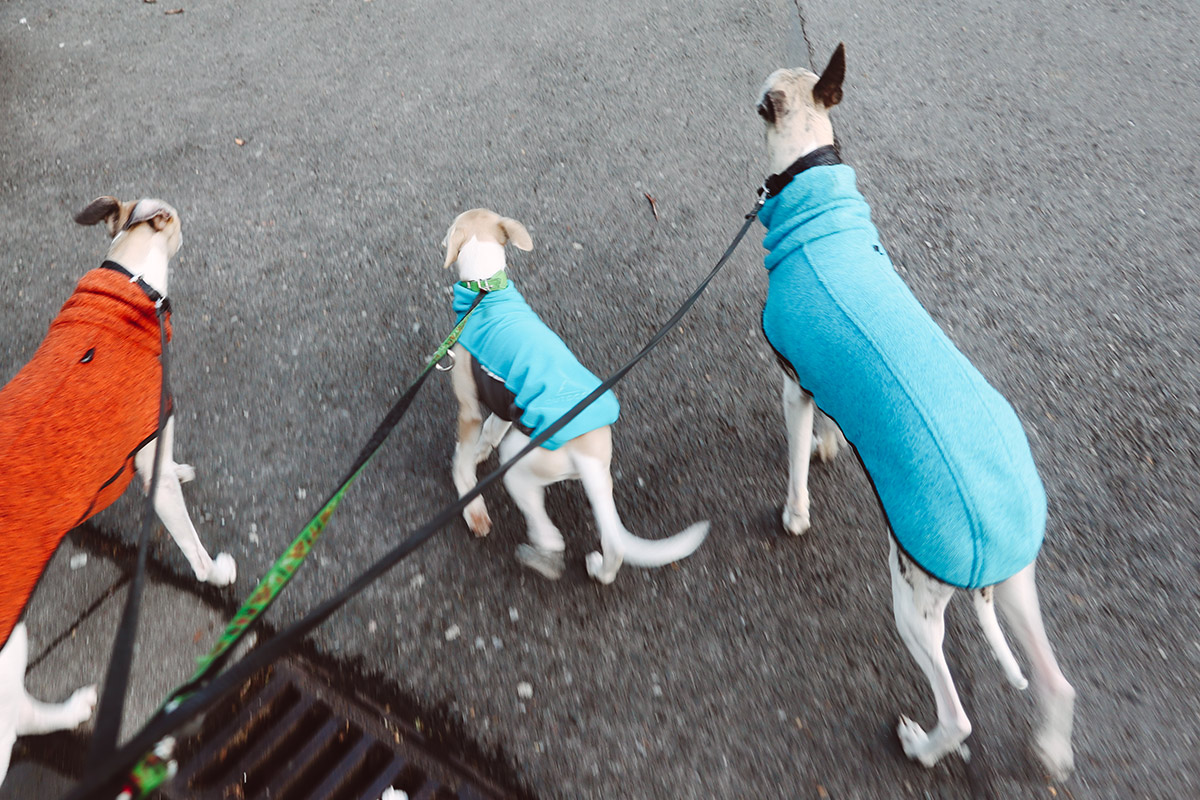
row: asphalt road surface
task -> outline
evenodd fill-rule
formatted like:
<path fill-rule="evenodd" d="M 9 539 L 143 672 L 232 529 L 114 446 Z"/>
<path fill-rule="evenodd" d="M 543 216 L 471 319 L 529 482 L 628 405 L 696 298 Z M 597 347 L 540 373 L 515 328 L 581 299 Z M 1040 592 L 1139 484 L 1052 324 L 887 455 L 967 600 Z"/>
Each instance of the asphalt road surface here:
<path fill-rule="evenodd" d="M 496 530 L 479 542 L 458 522 L 319 630 L 313 644 L 352 673 L 394 690 L 536 797 L 1177 798 L 1200 795 L 1200 546 L 1195 535 L 1200 325 L 1197 314 L 1200 8 L 1182 0 L 1146 4 L 1114 0 L 699 3 L 366 0 L 280 2 L 0 0 L 0 372 L 7 380 L 30 355 L 77 278 L 103 257 L 104 237 L 70 220 L 95 195 L 160 196 L 181 210 L 185 242 L 172 271 L 177 454 L 200 472 L 185 492 L 206 543 L 239 559 L 239 597 L 314 510 L 451 321 L 439 241 L 455 213 L 486 205 L 527 224 L 536 247 L 511 258 L 510 273 L 549 323 L 602 375 L 636 351 L 706 272 L 737 228 L 766 169 L 755 98 L 764 75 L 789 61 L 821 68 L 839 40 L 848 46 L 846 95 L 834 125 L 899 271 L 955 341 L 1013 403 L 1027 428 L 1050 499 L 1051 523 L 1038 567 L 1043 608 L 1063 668 L 1077 689 L 1076 778 L 1051 785 L 1028 751 L 1033 698 L 1008 690 L 962 599 L 951 606 L 947 653 L 972 720 L 971 757 L 926 770 L 905 760 L 892 732 L 900 712 L 932 724 L 932 697 L 892 628 L 884 527 L 866 479 L 851 458 L 813 469 L 813 530 L 798 540 L 780 534 L 785 468 L 777 369 L 757 326 L 765 284 L 756 230 L 676 334 L 621 385 L 615 461 L 618 506 L 632 531 L 657 537 L 710 518 L 714 533 L 694 558 L 660 571 L 624 570 L 612 587 L 591 584 L 582 566 L 596 533 L 579 486 L 552 489 L 549 510 L 568 535 L 568 573 L 556 584 L 522 570 L 513 557 L 524 523 L 502 489 L 487 492 Z M 445 376 L 434 380 L 338 513 L 319 550 L 270 616 L 277 627 L 299 616 L 452 499 L 453 399 Z M 133 537 L 139 505 L 132 492 L 95 521 L 109 536 Z M 163 539 L 154 555 L 184 575 L 184 559 Z"/>

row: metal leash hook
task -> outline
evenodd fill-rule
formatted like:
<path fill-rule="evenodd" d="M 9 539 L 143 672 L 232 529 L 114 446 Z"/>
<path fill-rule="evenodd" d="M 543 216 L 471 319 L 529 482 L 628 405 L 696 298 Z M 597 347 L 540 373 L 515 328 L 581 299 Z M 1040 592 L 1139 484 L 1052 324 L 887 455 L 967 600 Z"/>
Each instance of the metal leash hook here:
<path fill-rule="evenodd" d="M 451 350 L 447 350 L 445 355 L 449 357 L 450 361 L 449 366 L 443 366 L 440 360 L 435 366 L 438 371 L 445 372 L 451 371 L 454 367 L 456 363 L 456 358 L 455 353 Z"/>

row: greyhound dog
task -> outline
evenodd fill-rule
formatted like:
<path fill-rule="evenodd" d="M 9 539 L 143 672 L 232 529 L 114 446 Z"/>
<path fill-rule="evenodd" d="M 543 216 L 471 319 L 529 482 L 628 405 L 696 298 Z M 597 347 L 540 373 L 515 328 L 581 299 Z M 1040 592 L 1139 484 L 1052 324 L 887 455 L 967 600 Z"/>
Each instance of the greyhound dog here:
<path fill-rule="evenodd" d="M 45 567 L 66 533 L 112 503 L 138 473 L 148 491 L 157 445 L 164 447 L 154 502 L 155 511 L 182 551 L 198 579 L 221 587 L 236 580 L 236 564 L 227 553 L 212 559 L 204 549 L 186 510 L 180 484 L 194 478 L 193 467 L 173 461 L 174 418 L 169 416 L 159 442 L 156 438 L 161 390 L 161 344 L 157 307 L 166 306 L 168 262 L 181 245 L 180 221 L 175 209 L 159 200 L 122 201 L 101 196 L 76 216 L 77 223 L 88 225 L 104 222 L 112 238 L 103 266 L 84 275 L 31 360 L 0 392 L 0 573 L 0 783 L 6 773 L 16 736 L 73 728 L 89 718 L 98 699 L 95 686 L 83 687 L 61 704 L 44 704 L 29 696 L 23 687 L 28 648 L 26 627 L 19 620 Z"/>
<path fill-rule="evenodd" d="M 445 268 L 457 262 L 460 281 L 455 287 L 454 308 L 460 319 L 480 291 L 488 292 L 468 321 L 454 350 L 453 387 L 459 404 L 458 439 L 453 460 L 453 477 L 460 497 L 476 485 L 476 467 L 497 447 L 504 462 L 600 385 L 600 380 L 581 365 L 558 336 L 542 323 L 507 277 L 504 245 L 510 241 L 522 250 L 532 250 L 532 239 L 523 224 L 486 209 L 473 209 L 457 216 L 442 243 L 446 247 Z M 613 499 L 611 426 L 620 414 L 616 396 L 609 390 L 545 443 L 527 455 L 504 475 L 505 486 L 526 518 L 530 543 L 517 547 L 518 560 L 552 580 L 562 576 L 565 540 L 544 509 L 544 486 L 564 480 L 580 479 L 591 503 L 600 534 L 602 552 L 591 552 L 586 559 L 588 574 L 603 584 L 612 583 L 623 560 L 640 568 L 666 565 L 692 554 L 706 538 L 710 523 L 700 522 L 671 537 L 655 541 L 635 537 L 623 527 Z M 482 497 L 477 497 L 463 510 L 468 527 L 478 536 L 487 535 L 492 525 Z M 485 408 L 491 415 L 483 422 Z"/>
<path fill-rule="evenodd" d="M 899 719 L 898 734 L 907 756 L 929 767 L 962 745 L 972 728 L 960 702 L 943 653 L 944 610 L 956 587 L 970 589 L 982 628 L 1011 685 L 1022 690 L 1027 684 L 996 620 L 995 601 L 1030 659 L 1043 717 L 1034 747 L 1053 775 L 1063 779 L 1074 768 L 1071 741 L 1075 692 L 1056 665 L 1039 611 L 1033 568 L 1046 525 L 1046 497 L 1024 432 L 1011 406 L 954 346 L 897 275 L 879 239 L 851 168 L 839 162 L 828 112 L 843 98 L 844 48 L 840 45 L 820 77 L 806 69 L 778 70 L 767 78 L 756 107 L 765 124 L 769 170 L 762 210 L 769 284 L 763 315 L 763 331 L 785 367 L 783 394 L 789 441 L 789 486 L 782 524 L 792 535 L 809 528 L 807 474 L 814 404 L 838 423 L 871 479 L 891 529 L 890 563 L 894 614 L 899 633 L 927 677 L 936 701 L 937 725 L 928 733 L 906 716 Z"/>

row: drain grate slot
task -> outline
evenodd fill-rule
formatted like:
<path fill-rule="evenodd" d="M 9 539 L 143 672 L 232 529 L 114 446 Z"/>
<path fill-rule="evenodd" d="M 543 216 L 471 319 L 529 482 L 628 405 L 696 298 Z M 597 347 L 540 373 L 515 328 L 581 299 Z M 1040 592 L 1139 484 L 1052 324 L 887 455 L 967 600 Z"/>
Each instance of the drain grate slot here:
<path fill-rule="evenodd" d="M 510 795 L 469 768 L 429 752 L 417 733 L 379 708 L 365 706 L 361 700 L 344 697 L 299 661 L 280 662 L 253 678 L 223 706 L 210 713 L 198 735 L 180 746 L 180 772 L 161 792 L 172 800 L 377 800 L 388 785 L 406 792 L 411 800 L 492 800 Z"/>

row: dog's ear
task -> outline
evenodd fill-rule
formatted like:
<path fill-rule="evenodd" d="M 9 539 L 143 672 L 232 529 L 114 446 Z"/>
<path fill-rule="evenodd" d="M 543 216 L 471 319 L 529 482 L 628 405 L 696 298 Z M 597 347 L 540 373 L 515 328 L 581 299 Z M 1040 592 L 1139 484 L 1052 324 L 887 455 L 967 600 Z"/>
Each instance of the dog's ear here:
<path fill-rule="evenodd" d="M 135 206 L 134 202 L 123 203 L 111 196 L 102 196 L 93 201 L 73 218 L 77 223 L 83 225 L 94 225 L 103 220 L 108 230 L 110 237 L 115 237 L 124 227 Z"/>
<path fill-rule="evenodd" d="M 123 227 L 127 228 L 147 221 L 156 231 L 160 232 L 164 230 L 174 217 L 172 210 L 160 201 L 152 200 L 142 200 L 133 209 L 133 214 L 125 223 Z"/>
<path fill-rule="evenodd" d="M 466 243 L 467 237 L 465 232 L 459 225 L 453 225 L 447 233 L 441 244 L 447 249 L 443 268 L 449 268 L 457 259 L 462 246 Z"/>
<path fill-rule="evenodd" d="M 769 90 L 763 94 L 757 107 L 757 111 L 766 123 L 770 124 L 774 124 L 784 111 L 785 103 L 785 96 L 784 92 L 777 90 Z"/>
<path fill-rule="evenodd" d="M 521 250 L 528 251 L 532 250 L 532 239 L 526 228 L 519 222 L 510 218 L 501 218 L 499 224 L 502 232 L 507 237 L 507 241 L 501 241 L 501 244 L 505 244 L 510 241 Z"/>
<path fill-rule="evenodd" d="M 840 43 L 813 89 L 814 100 L 819 104 L 827 108 L 837 105 L 843 97 L 842 85 L 845 77 L 845 59 L 844 44 Z"/>

